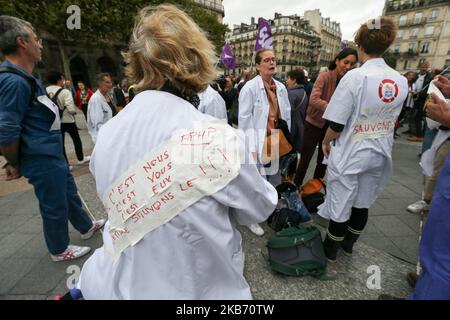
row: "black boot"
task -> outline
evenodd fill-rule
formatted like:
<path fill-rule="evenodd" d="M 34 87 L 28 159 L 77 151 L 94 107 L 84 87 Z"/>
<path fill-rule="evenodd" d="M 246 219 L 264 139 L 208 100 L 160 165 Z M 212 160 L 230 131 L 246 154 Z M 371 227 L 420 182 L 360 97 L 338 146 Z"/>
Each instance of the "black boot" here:
<path fill-rule="evenodd" d="M 344 239 L 344 236 L 346 231 L 346 227 L 347 223 L 338 223 L 330 219 L 329 227 L 328 228 L 326 237 L 323 243 L 324 251 L 328 261 L 334 263 L 337 259 L 337 252 L 341 243 Z"/>
<path fill-rule="evenodd" d="M 352 208 L 352 213 L 350 219 L 348 223 L 347 230 L 344 240 L 341 245 L 341 247 L 346 255 L 351 256 L 353 252 L 353 247 L 356 242 L 361 234 L 367 223 L 368 217 L 368 209 Z"/>
<path fill-rule="evenodd" d="M 324 251 L 326 257 L 329 262 L 334 263 L 337 261 L 337 254 L 340 243 L 340 242 L 331 239 L 327 233 L 327 235 L 323 243 Z"/>
<path fill-rule="evenodd" d="M 342 243 L 341 242 L 341 247 L 343 250 L 344 254 L 348 255 L 346 256 L 351 256 L 353 253 L 353 246 L 359 237 L 359 234 L 356 234 L 352 232 L 348 229 L 345 237 Z"/>

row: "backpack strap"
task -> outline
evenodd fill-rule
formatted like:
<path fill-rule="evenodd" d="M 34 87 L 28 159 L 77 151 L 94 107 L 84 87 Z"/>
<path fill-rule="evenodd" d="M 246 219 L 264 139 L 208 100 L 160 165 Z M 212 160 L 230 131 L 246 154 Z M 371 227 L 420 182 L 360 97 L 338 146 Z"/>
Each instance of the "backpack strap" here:
<path fill-rule="evenodd" d="M 58 89 L 54 96 L 50 99 L 59 107 L 59 105 L 57 99 L 59 95 L 62 91 L 65 88 L 61 87 L 63 88 Z M 64 108 L 63 109 L 64 111 Z"/>
<path fill-rule="evenodd" d="M 65 106 L 63 106 L 62 110 L 59 104 L 57 99 L 59 95 L 62 91 L 65 88 L 61 87 L 63 88 L 58 89 L 53 97 L 54 98 L 50 98 L 56 106 L 58 106 L 60 117 L 61 118 L 63 114 L 64 109 L 65 111 Z"/>
<path fill-rule="evenodd" d="M 299 244 L 304 243 L 310 241 L 320 235 L 320 231 L 316 228 L 312 227 L 302 229 L 298 229 L 294 227 L 295 228 L 290 228 L 280 231 L 277 236 L 269 240 L 267 244 L 268 248 L 283 248 L 295 246 Z M 295 231 L 295 229 L 299 230 L 296 232 Z"/>
<path fill-rule="evenodd" d="M 18 75 L 27 80 L 27 81 L 30 85 L 31 90 L 31 94 L 29 104 L 31 104 L 31 103 L 35 97 L 37 89 L 36 88 L 36 83 L 34 79 L 24 74 L 18 70 L 14 68 L 6 66 L 0 66 L 0 73 L 12 73 Z"/>

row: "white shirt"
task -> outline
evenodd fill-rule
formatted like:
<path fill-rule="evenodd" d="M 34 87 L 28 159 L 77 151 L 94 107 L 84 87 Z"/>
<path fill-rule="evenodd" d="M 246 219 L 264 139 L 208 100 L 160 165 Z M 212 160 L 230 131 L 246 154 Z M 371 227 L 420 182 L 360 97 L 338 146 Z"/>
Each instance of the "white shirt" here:
<path fill-rule="evenodd" d="M 351 167 L 363 157 L 370 157 L 370 155 L 383 155 L 388 161 L 380 187 L 384 186 L 389 178 L 392 165 L 392 153 L 394 126 L 408 93 L 408 86 L 406 78 L 387 65 L 383 58 L 367 60 L 362 67 L 348 72 L 341 80 L 332 97 L 324 114 L 323 118 L 346 126 L 331 150 L 328 162 L 329 168 L 338 174 L 352 174 L 346 170 Z"/>
<path fill-rule="evenodd" d="M 198 110 L 203 113 L 210 115 L 216 118 L 221 119 L 227 120 L 227 115 L 226 104 L 224 100 L 217 91 L 210 86 L 208 86 L 206 90 L 198 94 L 200 100 L 200 104 Z"/>
<path fill-rule="evenodd" d="M 417 92 L 419 92 L 423 89 L 424 83 L 425 78 L 426 74 L 422 75 L 419 74 L 417 79 L 415 83 Z"/>
<path fill-rule="evenodd" d="M 409 85 L 409 92 L 407 98 L 407 102 L 406 100 L 405 106 L 409 108 L 413 108 L 414 106 L 414 100 L 413 93 L 417 92 L 417 91 L 415 83 L 412 83 L 410 87 Z"/>
<path fill-rule="evenodd" d="M 277 202 L 277 194 L 274 188 L 261 177 L 255 166 L 242 164 L 239 176 L 220 191 L 197 202 L 183 211 L 169 222 L 148 233 L 139 243 L 124 250 L 116 266 L 102 248 L 96 250 L 83 266 L 79 286 L 85 299 L 251 299 L 250 289 L 243 275 L 243 266 L 241 236 L 230 219 L 229 207 L 236 208 L 231 211 L 237 223 L 245 225 L 264 221 L 273 211 Z M 157 91 L 144 91 L 136 96 L 128 107 L 103 126 L 100 132 L 91 158 L 90 169 L 95 178 L 98 194 L 102 199 L 108 187 L 129 168 L 145 155 L 169 139 L 175 130 L 182 128 L 192 128 L 197 121 L 212 120 L 210 116 L 202 114 L 186 101 L 169 93 Z M 112 243 L 107 222 L 103 236 L 104 244 Z"/>
<path fill-rule="evenodd" d="M 75 123 L 75 119 L 74 116 L 77 112 L 77 108 L 75 105 L 72 94 L 68 89 L 63 89 L 58 95 L 57 100 L 58 104 L 58 108 L 63 110 L 62 118 L 61 119 L 61 123 Z M 47 93 L 52 100 L 57 92 L 62 87 L 55 85 L 51 85 L 46 88 Z"/>
<path fill-rule="evenodd" d="M 112 111 L 106 100 L 98 89 L 92 96 L 88 104 L 87 119 L 87 123 L 88 131 L 94 143 L 96 143 L 97 136 L 99 131 L 102 126 L 112 118 Z"/>
<path fill-rule="evenodd" d="M 266 133 L 269 111 L 269 103 L 262 78 L 258 76 L 247 82 L 241 90 L 239 97 L 239 115 L 238 117 L 239 129 L 244 130 L 249 140 L 249 145 L 248 146 L 251 152 L 256 152 L 259 159 L 261 159 Z M 290 131 L 291 125 L 291 108 L 287 91 L 284 85 L 278 81 L 274 79 L 277 89 L 277 94 L 278 104 L 282 118 L 286 121 Z"/>

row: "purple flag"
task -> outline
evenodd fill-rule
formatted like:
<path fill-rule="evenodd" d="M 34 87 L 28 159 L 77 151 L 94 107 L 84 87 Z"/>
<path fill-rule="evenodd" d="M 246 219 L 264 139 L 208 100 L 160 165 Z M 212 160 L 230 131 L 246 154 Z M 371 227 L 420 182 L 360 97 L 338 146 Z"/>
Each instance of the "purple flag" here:
<path fill-rule="evenodd" d="M 229 69 L 234 69 L 236 66 L 236 60 L 231 48 L 230 44 L 226 43 L 224 44 L 223 50 L 220 56 L 220 59 L 225 66 Z"/>
<path fill-rule="evenodd" d="M 348 43 L 342 42 L 341 43 L 339 50 L 341 51 L 349 47 Z"/>
<path fill-rule="evenodd" d="M 258 27 L 258 31 L 256 37 L 255 51 L 257 51 L 263 48 L 267 48 L 272 49 L 273 39 L 270 24 L 265 19 L 261 18 L 260 17 Z"/>
<path fill-rule="evenodd" d="M 236 58 L 231 50 L 231 47 L 229 43 L 225 43 L 225 44 L 223 47 L 222 53 L 220 55 L 220 60 L 228 69 L 232 69 L 236 68 Z"/>

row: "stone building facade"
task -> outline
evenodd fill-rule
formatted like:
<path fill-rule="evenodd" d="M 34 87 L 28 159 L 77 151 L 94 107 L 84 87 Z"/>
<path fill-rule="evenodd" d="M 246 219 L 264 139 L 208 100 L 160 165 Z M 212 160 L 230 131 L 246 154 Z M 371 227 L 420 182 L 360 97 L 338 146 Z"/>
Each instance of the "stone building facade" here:
<path fill-rule="evenodd" d="M 285 79 L 288 71 L 299 67 L 303 67 L 307 69 L 317 68 L 318 49 L 320 45 L 320 39 L 318 34 L 312 28 L 307 21 L 297 15 L 285 16 L 276 12 L 274 18 L 269 20 L 271 26 L 273 37 L 273 49 L 278 60 L 277 64 L 278 74 L 280 78 Z M 226 41 L 230 43 L 236 56 L 238 65 L 236 69 L 231 72 L 240 74 L 245 67 L 251 66 L 254 59 L 254 52 L 258 22 L 253 16 L 250 24 L 241 23 L 241 25 L 235 25 L 232 31 L 226 35 Z"/>
<path fill-rule="evenodd" d="M 397 57 L 396 69 L 402 73 L 409 71 L 418 71 L 420 62 L 426 60 L 430 63 L 430 67 L 441 69 L 450 65 L 450 0 L 387 0 L 384 7 L 383 16 L 390 18 L 394 21 L 398 28 L 398 31 L 396 40 L 390 49 Z"/>
<path fill-rule="evenodd" d="M 333 60 L 339 52 L 342 40 L 342 34 L 340 26 L 340 23 L 333 21 L 328 17 L 327 18 L 323 18 L 319 9 L 309 10 L 305 11 L 304 15 L 304 19 L 309 22 L 313 29 L 319 34 L 321 41 L 321 46 L 320 53 L 318 59 L 318 64 L 323 67 L 328 66 Z"/>

